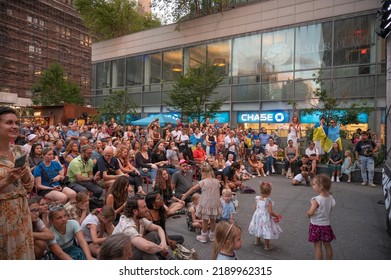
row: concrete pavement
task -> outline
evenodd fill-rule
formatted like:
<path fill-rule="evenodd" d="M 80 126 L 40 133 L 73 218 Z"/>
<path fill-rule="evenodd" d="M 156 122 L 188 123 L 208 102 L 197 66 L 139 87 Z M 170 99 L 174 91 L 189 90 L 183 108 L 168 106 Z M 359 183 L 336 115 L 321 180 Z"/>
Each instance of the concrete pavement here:
<path fill-rule="evenodd" d="M 358 183 L 342 183 L 333 183 L 331 190 L 336 201 L 336 205 L 331 215 L 331 224 L 337 239 L 332 242 L 334 259 L 341 260 L 391 260 L 391 238 L 386 232 L 385 206 L 376 202 L 385 200 L 381 186 L 374 187 L 362 186 Z M 283 231 L 279 239 L 271 242 L 276 248 L 271 251 L 266 252 L 262 246 L 255 246 L 253 237 L 248 232 L 248 226 L 255 208 L 255 195 L 259 195 L 259 178 L 248 180 L 245 184 L 253 187 L 257 194 L 242 194 L 238 193 L 239 205 L 236 216 L 236 222 L 241 226 L 243 243 L 242 247 L 237 253 L 239 259 L 246 260 L 313 260 L 313 244 L 307 241 L 309 221 L 306 213 L 310 206 L 310 199 L 316 195 L 312 188 L 304 185 L 292 186 L 289 180 L 277 173 L 270 176 L 260 178 L 272 182 L 273 186 L 271 197 L 274 202 L 273 210 L 283 216 L 280 225 Z M 178 218 L 169 218 L 167 222 L 168 233 L 176 233 L 185 236 L 185 246 L 196 249 L 200 259 L 210 259 L 212 243 L 200 243 L 195 238 L 197 234 L 187 230 L 185 214 Z"/>

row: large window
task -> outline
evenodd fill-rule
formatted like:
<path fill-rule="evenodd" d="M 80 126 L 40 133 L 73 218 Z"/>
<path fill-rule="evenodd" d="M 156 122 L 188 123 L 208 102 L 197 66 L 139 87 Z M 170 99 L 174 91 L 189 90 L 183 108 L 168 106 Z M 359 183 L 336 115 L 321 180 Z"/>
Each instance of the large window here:
<path fill-rule="evenodd" d="M 375 29 L 376 21 L 373 15 L 369 15 L 367 16 L 357 17 L 336 21 L 334 27 L 334 65 L 368 64 L 376 62 L 376 38 Z M 363 67 L 361 72 L 358 74 L 369 74 L 370 68 Z"/>
<path fill-rule="evenodd" d="M 296 70 L 305 69 L 318 68 L 322 68 L 331 66 L 332 42 L 332 22 L 322 23 L 306 26 L 296 28 L 296 49 L 295 66 Z"/>
<path fill-rule="evenodd" d="M 187 67 L 192 67 L 190 68 L 196 67 L 201 63 L 205 63 L 206 61 L 206 45 L 201 45 L 197 46 L 188 48 L 185 49 L 185 73 Z"/>
<path fill-rule="evenodd" d="M 96 67 L 96 77 L 97 75 L 96 83 L 96 87 L 97 89 L 106 88 L 110 87 L 110 62 L 101 62 L 103 63 L 98 63 Z"/>
<path fill-rule="evenodd" d="M 142 69 L 142 65 L 143 59 L 142 61 L 142 56 L 138 56 L 134 57 L 131 57 L 126 59 L 126 73 L 127 71 L 126 78 L 126 85 L 132 86 L 135 85 L 141 85 L 143 80 L 142 81 L 143 74 Z"/>
<path fill-rule="evenodd" d="M 179 50 L 175 50 L 163 52 L 163 80 L 166 81 L 172 81 L 176 79 L 182 72 L 183 68 L 182 55 L 182 51 L 180 48 Z"/>
<path fill-rule="evenodd" d="M 147 55 L 145 55 L 144 59 L 144 63 L 145 67 L 144 72 L 145 78 L 144 82 L 145 84 L 149 84 L 160 83 L 161 79 L 161 60 L 162 62 L 161 56 L 161 52 L 153 54 Z"/>
<path fill-rule="evenodd" d="M 112 67 L 112 88 L 123 87 L 125 84 L 125 59 L 119 59 L 121 60 L 116 60 L 112 61 L 111 65 Z"/>
<path fill-rule="evenodd" d="M 260 73 L 260 68 L 258 68 L 261 64 L 261 35 L 255 35 L 246 37 L 236 38 L 233 41 L 233 51 L 232 72 L 232 76 L 251 75 Z"/>
<path fill-rule="evenodd" d="M 212 64 L 219 67 L 220 70 L 221 68 L 221 73 L 224 75 L 228 75 L 229 73 L 230 66 L 231 62 L 230 58 L 231 48 L 231 40 L 226 40 L 228 41 L 222 41 L 214 43 L 211 43 L 207 45 L 207 53 L 208 61 Z"/>
<path fill-rule="evenodd" d="M 292 71 L 293 67 L 294 43 L 294 28 L 285 30 L 268 33 L 263 34 L 262 39 L 262 59 L 261 72 L 264 73 L 271 72 Z"/>

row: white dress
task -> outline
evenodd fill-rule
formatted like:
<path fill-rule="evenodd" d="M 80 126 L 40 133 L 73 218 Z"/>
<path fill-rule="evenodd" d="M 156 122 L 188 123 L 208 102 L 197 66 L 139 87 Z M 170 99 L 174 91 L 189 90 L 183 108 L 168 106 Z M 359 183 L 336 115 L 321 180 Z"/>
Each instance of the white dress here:
<path fill-rule="evenodd" d="M 267 239 L 278 239 L 279 235 L 282 231 L 282 230 L 278 224 L 274 222 L 273 218 L 271 216 L 268 212 L 268 208 L 267 206 L 269 202 L 274 202 L 267 198 L 263 199 L 265 200 L 260 200 L 260 196 L 256 196 L 255 199 L 257 207 L 254 213 L 248 229 L 250 234 L 260 238 Z"/>
<path fill-rule="evenodd" d="M 296 129 L 295 128 L 295 127 L 297 128 L 300 126 L 298 125 L 294 125 L 296 127 L 291 126 L 289 128 L 287 139 L 287 143 L 289 140 L 293 140 L 293 145 L 296 146 L 297 146 L 297 142 L 298 138 Z"/>

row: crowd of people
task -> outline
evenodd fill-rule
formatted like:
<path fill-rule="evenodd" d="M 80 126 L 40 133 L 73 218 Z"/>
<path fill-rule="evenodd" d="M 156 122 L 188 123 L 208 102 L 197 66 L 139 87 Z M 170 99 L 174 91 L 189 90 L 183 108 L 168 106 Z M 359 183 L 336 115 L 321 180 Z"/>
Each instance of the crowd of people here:
<path fill-rule="evenodd" d="M 68 125 L 32 126 L 27 123 L 20 125 L 15 110 L 1 106 L 0 115 L 0 179 L 0 220 L 3 225 L 1 245 L 5 250 L 0 253 L 0 259 L 41 259 L 45 258 L 66 259 L 172 259 L 177 244 L 184 244 L 184 238 L 180 235 L 168 235 L 165 228 L 166 219 L 175 215 L 185 215 L 188 229 L 200 233 L 195 237 L 201 243 L 214 242 L 213 259 L 236 259 L 235 251 L 241 247 L 241 228 L 234 222 L 238 204 L 236 193 L 245 189 L 243 181 L 257 177 L 266 177 L 276 173 L 276 163 L 279 151 L 284 153 L 284 172 L 294 186 L 305 182 L 308 186 L 313 177 L 313 189 L 320 195 L 312 201 L 308 215 L 311 219 L 310 241 L 315 243 L 316 258 L 322 257 L 321 248 L 323 241 L 327 258 L 332 258 L 331 241 L 335 238 L 330 227 L 324 219 L 318 224 L 319 214 L 328 217 L 335 202 L 329 192 L 331 182 L 340 182 L 341 172 L 347 174 L 349 183 L 354 166 L 353 153 L 361 164 L 363 183 L 373 186 L 373 156 L 379 149 L 366 130 L 362 132 L 360 138 L 355 144 L 355 150 L 342 152 L 336 141 L 328 154 L 330 177 L 316 174 L 317 166 L 322 154 L 312 140 L 302 156 L 299 152 L 301 130 L 299 119 L 294 116 L 290 124 L 286 147 L 282 149 L 281 140 L 275 130 L 269 135 L 263 126 L 259 134 L 253 130 L 233 129 L 227 124 L 220 125 L 217 120 L 211 123 L 208 118 L 202 125 L 196 120 L 184 126 L 179 119 L 174 126 L 169 124 L 161 128 L 157 118 L 145 128 L 131 125 L 123 127 L 113 120 L 99 124 L 88 119 L 80 126 L 76 121 Z M 255 197 L 256 210 L 247 230 L 255 237 L 255 245 L 263 244 L 265 251 L 273 250 L 270 239 L 277 239 L 282 230 L 278 224 L 281 216 L 273 211 L 270 197 L 272 185 L 263 180 L 260 184 L 260 195 Z M 28 154 L 26 163 L 20 167 L 14 167 L 14 161 L 23 154 Z M 100 207 L 90 207 L 92 200 L 100 202 Z"/>

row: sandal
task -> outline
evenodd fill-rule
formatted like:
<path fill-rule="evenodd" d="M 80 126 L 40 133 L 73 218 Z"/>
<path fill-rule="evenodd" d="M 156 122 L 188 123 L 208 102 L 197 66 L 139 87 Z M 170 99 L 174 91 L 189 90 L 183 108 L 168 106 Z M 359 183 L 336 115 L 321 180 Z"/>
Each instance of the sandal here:
<path fill-rule="evenodd" d="M 271 245 L 270 244 L 267 248 L 265 245 L 264 250 L 266 251 L 270 251 L 274 249 L 275 247 Z"/>
<path fill-rule="evenodd" d="M 260 246 L 264 244 L 262 239 L 257 239 L 259 240 L 255 240 L 254 245 L 256 246 Z"/>

